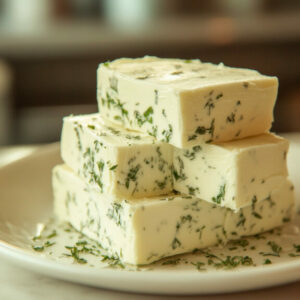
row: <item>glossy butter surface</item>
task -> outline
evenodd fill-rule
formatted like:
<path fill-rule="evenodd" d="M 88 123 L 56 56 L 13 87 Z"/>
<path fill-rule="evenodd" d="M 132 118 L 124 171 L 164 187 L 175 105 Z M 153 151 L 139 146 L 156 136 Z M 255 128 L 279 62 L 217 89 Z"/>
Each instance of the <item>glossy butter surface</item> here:
<path fill-rule="evenodd" d="M 292 217 L 294 204 L 293 185 L 287 180 L 271 193 L 270 197 L 245 208 L 236 213 L 228 209 L 220 207 L 190 196 L 178 195 L 170 195 L 163 197 L 157 197 L 149 199 L 142 198 L 137 201 L 131 201 L 124 199 L 121 203 L 116 203 L 108 196 L 91 190 L 70 168 L 64 165 L 54 167 L 53 173 L 54 211 L 58 219 L 72 223 L 73 227 L 96 241 L 112 255 L 127 263 L 134 264 L 148 264 L 161 258 L 182 253 L 190 252 L 197 248 L 203 248 L 220 243 L 222 244 L 231 239 L 236 239 L 243 235 L 255 234 L 279 226 Z"/>
<path fill-rule="evenodd" d="M 236 210 L 242 207 L 249 205 L 256 199 L 263 199 L 269 196 L 272 191 L 285 181 L 288 174 L 287 167 L 287 155 L 289 144 L 288 140 L 270 133 L 229 142 L 216 144 L 203 144 L 192 147 L 188 149 L 179 149 L 174 147 L 173 170 L 174 189 L 182 193 L 189 194 L 197 197 L 209 202 Z"/>
<path fill-rule="evenodd" d="M 265 76 L 253 70 L 226 67 L 222 64 L 215 65 L 197 60 L 163 59 L 153 57 L 146 57 L 137 59 L 121 59 L 102 64 L 98 67 L 97 96 L 100 114 L 111 121 L 131 129 L 139 130 L 181 148 L 192 146 L 204 142 L 217 142 L 228 141 L 267 132 L 270 128 L 273 121 L 273 109 L 277 95 L 278 81 L 276 77 Z"/>
<path fill-rule="evenodd" d="M 64 118 L 61 143 L 61 152 L 64 162 L 70 167 L 93 188 L 102 193 L 107 194 L 114 195 L 117 202 L 120 197 L 125 197 L 134 198 L 164 194 L 171 192 L 173 187 L 172 176 L 172 156 L 173 150 L 171 145 L 154 140 L 154 138 L 138 132 L 130 131 L 118 126 L 113 126 L 104 122 L 98 114 L 91 115 L 71 116 Z"/>

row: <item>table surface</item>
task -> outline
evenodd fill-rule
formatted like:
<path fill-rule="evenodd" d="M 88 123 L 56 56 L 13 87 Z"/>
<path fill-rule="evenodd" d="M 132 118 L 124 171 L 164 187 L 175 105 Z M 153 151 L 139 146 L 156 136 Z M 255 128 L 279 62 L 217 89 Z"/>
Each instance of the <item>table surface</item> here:
<path fill-rule="evenodd" d="M 137 294 L 127 293 L 96 288 L 71 283 L 55 279 L 23 269 L 17 266 L 9 264 L 2 258 L 0 258 L 0 299 L 11 300 L 20 299 L 25 300 L 29 300 L 41 299 L 45 300 L 52 299 L 60 300 L 69 298 L 73 300 L 82 299 L 88 300 L 101 299 L 193 299 L 241 299 L 245 300 L 250 299 L 275 299 L 300 299 L 300 282 L 297 282 L 281 286 L 254 291 L 250 291 L 218 295 L 200 296 L 158 296 Z M 12 147 L 0 147 L 0 167 L 10 162 L 30 154 L 38 147 L 36 146 L 14 146 Z M 300 140 L 300 133 L 298 134 L 291 134 L 285 135 L 285 137 Z"/>

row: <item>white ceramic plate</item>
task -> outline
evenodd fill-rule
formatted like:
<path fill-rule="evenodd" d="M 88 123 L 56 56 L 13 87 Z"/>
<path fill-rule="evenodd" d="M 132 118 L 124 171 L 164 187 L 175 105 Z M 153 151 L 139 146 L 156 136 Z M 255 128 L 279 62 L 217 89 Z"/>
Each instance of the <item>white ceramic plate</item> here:
<path fill-rule="evenodd" d="M 74 282 L 106 288 L 147 293 L 182 294 L 211 293 L 230 292 L 272 286 L 298 280 L 300 279 L 300 258 L 284 256 L 275 259 L 271 265 L 259 265 L 255 267 L 243 267 L 231 270 L 223 270 L 209 269 L 203 272 L 199 271 L 193 266 L 182 268 L 172 265 L 162 268 L 156 265 L 145 271 L 131 271 L 98 267 L 94 267 L 67 262 L 59 255 L 51 253 L 52 257 L 35 252 L 32 248 L 31 237 L 36 234 L 37 224 L 46 222 L 52 215 L 51 168 L 60 161 L 58 143 L 40 148 L 31 155 L 0 168 L 0 255 L 13 263 L 25 268 L 50 276 Z M 291 177 L 296 187 L 300 186 L 300 170 L 298 169 L 300 158 L 300 136 L 294 136 L 289 157 L 289 165 Z M 288 225 L 293 227 L 294 233 L 287 236 L 294 238 L 299 245 L 300 236 L 294 225 Z M 279 239 L 287 237 L 276 237 Z"/>

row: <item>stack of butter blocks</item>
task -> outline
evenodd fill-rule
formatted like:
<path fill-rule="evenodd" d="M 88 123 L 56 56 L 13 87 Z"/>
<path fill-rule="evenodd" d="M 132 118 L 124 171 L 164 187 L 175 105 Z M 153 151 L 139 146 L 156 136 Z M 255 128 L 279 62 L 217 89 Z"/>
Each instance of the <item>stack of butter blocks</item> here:
<path fill-rule="evenodd" d="M 98 69 L 97 97 L 99 114 L 64 117 L 61 145 L 61 154 L 65 164 L 56 166 L 53 171 L 54 207 L 59 219 L 70 222 L 74 228 L 96 241 L 113 256 L 128 264 L 148 264 L 161 258 L 227 242 L 241 237 L 260 233 L 281 225 L 292 218 L 294 207 L 293 185 L 288 178 L 287 163 L 288 141 L 269 132 L 273 119 L 273 108 L 276 100 L 278 85 L 277 78 L 265 76 L 253 70 L 232 68 L 193 60 L 163 59 L 152 57 L 146 57 L 139 59 L 123 59 L 101 64 Z"/>

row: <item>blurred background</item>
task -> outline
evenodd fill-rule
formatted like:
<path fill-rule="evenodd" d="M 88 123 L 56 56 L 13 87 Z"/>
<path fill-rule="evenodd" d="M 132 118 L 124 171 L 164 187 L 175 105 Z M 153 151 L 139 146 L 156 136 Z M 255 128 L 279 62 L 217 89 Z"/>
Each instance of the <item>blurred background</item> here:
<path fill-rule="evenodd" d="M 59 140 L 63 115 L 96 112 L 96 67 L 101 62 L 120 57 L 135 57 L 147 55 L 155 55 L 163 57 L 197 58 L 206 61 L 238 67 L 254 68 L 265 74 L 278 76 L 280 81 L 279 95 L 275 111 L 274 131 L 279 132 L 300 131 L 300 0 L 219 0 L 203 1 L 191 0 L 187 1 L 177 0 L 0 0 L 0 145 L 19 144 L 44 143 Z"/>

